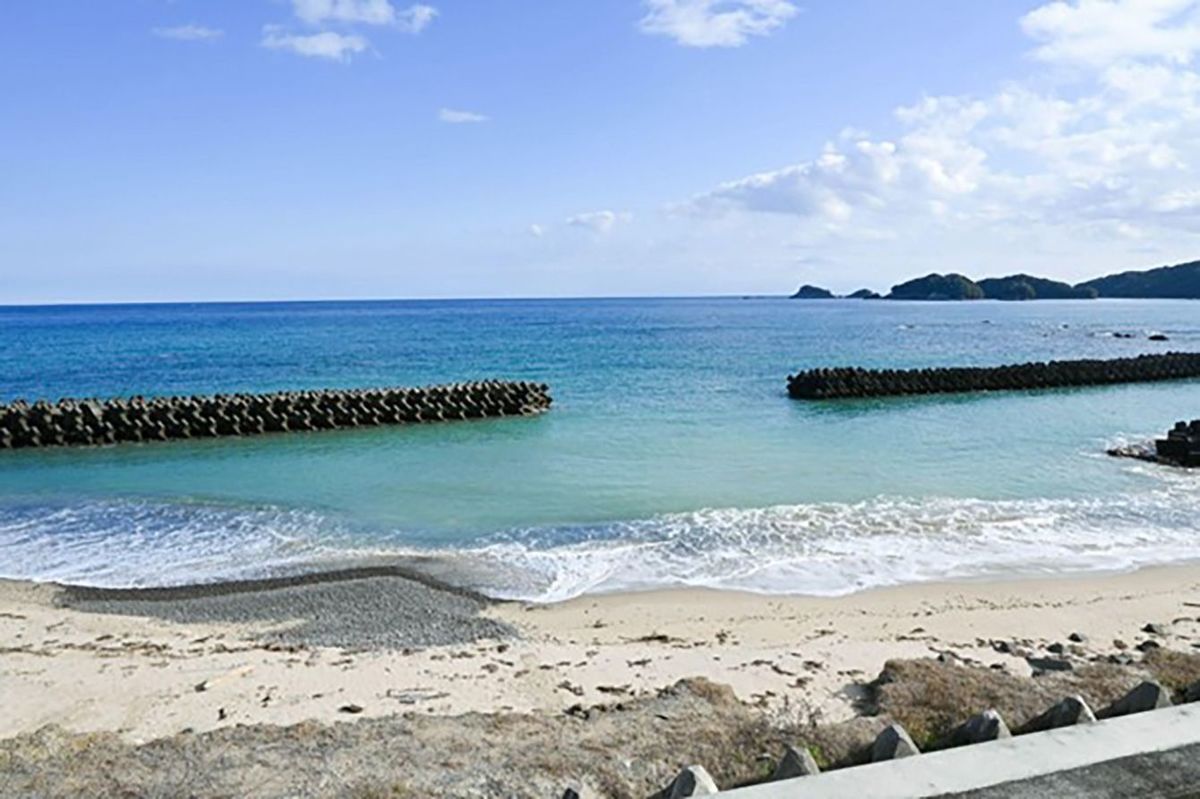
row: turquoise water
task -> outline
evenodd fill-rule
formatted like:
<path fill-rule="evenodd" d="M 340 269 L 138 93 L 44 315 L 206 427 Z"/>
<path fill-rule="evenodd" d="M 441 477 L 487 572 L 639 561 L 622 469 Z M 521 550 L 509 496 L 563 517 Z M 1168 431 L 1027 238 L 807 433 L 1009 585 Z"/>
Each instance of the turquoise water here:
<path fill-rule="evenodd" d="M 819 365 L 898 366 L 978 364 L 1200 349 L 1200 305 L 1185 300 L 946 304 L 723 299 L 314 303 L 0 308 L 0 392 L 1 398 L 193 393 L 416 384 L 495 376 L 549 382 L 556 400 L 552 412 L 537 418 L 95 449 L 0 452 L 0 575 L 115 585 L 163 584 L 284 572 L 379 559 L 400 559 L 498 595 L 552 600 L 589 591 L 687 584 L 824 594 L 915 580 L 1121 568 L 1194 557 L 1200 534 L 1200 477 L 1104 457 L 1106 445 L 1158 434 L 1177 419 L 1200 417 L 1199 382 L 1019 393 L 813 404 L 788 400 L 784 388 L 789 372 Z M 1166 332 L 1170 343 L 1148 342 L 1150 331 Z"/>

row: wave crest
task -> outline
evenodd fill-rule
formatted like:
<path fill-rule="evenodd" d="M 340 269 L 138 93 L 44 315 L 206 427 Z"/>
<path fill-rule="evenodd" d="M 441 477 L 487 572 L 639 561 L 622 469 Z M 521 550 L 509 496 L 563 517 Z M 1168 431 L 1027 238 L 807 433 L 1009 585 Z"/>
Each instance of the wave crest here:
<path fill-rule="evenodd" d="M 7 555 L 3 576 L 117 587 L 163 585 L 266 576 L 357 564 L 400 561 L 440 578 L 502 598 L 552 602 L 594 592 L 682 586 L 741 589 L 767 593 L 835 595 L 876 587 L 922 581 L 1115 570 L 1194 559 L 1199 538 L 1200 496 L 1189 476 L 1162 479 L 1156 491 L 1102 497 L 1016 500 L 878 498 L 860 502 L 698 510 L 624 522 L 511 529 L 462 546 L 433 549 L 410 546 L 402 532 L 359 531 L 317 512 L 270 507 L 232 508 L 202 504 L 106 500 L 57 506 L 34 504 L 0 507 L 0 547 Z"/>

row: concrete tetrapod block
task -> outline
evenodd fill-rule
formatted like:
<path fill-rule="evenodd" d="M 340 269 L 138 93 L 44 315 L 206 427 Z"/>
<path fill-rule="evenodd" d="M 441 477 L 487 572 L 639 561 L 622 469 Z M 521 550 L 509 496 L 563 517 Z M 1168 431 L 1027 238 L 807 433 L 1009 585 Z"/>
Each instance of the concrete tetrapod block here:
<path fill-rule="evenodd" d="M 918 755 L 920 751 L 907 732 L 901 725 L 893 723 L 880 732 L 873 743 L 871 749 L 871 762 L 877 762 Z"/>
<path fill-rule="evenodd" d="M 1043 713 L 1032 719 L 1020 728 L 1021 733 L 1039 732 L 1062 727 L 1095 722 L 1096 716 L 1080 695 L 1074 695 L 1065 698 L 1048 709 Z"/>
<path fill-rule="evenodd" d="M 949 737 L 949 746 L 962 746 L 1011 737 L 1011 732 L 1001 716 L 996 710 L 990 709 L 970 718 L 963 724 L 952 732 Z"/>
<path fill-rule="evenodd" d="M 1150 681 L 1144 681 L 1130 691 L 1126 695 L 1112 703 L 1099 714 L 1099 718 L 1110 718 L 1173 706 L 1169 694 L 1163 686 L 1156 682 Z"/>
<path fill-rule="evenodd" d="M 820 769 L 807 747 L 797 749 L 790 745 L 785 748 L 785 753 L 774 770 L 770 779 L 774 781 L 818 774 Z"/>
<path fill-rule="evenodd" d="M 581 786 L 576 785 L 572 787 L 568 787 L 560 799 L 590 799 L 594 796 L 591 792 Z"/>
<path fill-rule="evenodd" d="M 711 795 L 717 794 L 719 790 L 712 778 L 702 766 L 694 765 L 685 768 L 679 773 L 668 788 L 662 795 L 667 799 L 683 799 L 687 797 Z"/>

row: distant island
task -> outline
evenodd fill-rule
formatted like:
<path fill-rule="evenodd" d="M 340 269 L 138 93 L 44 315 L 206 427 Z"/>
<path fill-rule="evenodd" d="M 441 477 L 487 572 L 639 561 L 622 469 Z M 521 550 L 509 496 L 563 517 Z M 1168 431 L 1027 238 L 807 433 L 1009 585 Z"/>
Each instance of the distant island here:
<path fill-rule="evenodd" d="M 975 281 L 961 274 L 932 274 L 895 285 L 884 299 L 896 300 L 955 301 L 987 299 L 1009 301 L 1048 299 L 1145 298 L 1200 299 L 1200 260 L 1187 263 L 1141 271 L 1131 271 L 1087 281 L 1073 286 L 1068 283 L 1021 274 Z M 836 299 L 836 295 L 826 289 L 811 285 L 805 285 L 791 297 L 798 299 Z M 881 295 L 864 288 L 847 295 L 844 299 L 880 299 Z"/>

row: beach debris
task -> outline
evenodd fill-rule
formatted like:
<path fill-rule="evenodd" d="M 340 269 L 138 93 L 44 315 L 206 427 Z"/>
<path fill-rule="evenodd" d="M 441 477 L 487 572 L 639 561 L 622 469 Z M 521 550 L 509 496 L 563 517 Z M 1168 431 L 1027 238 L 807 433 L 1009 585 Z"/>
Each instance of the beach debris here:
<path fill-rule="evenodd" d="M 796 747 L 789 745 L 785 748 L 784 754 L 771 775 L 770 780 L 775 781 L 813 775 L 820 773 L 820 768 L 807 747 Z"/>
<path fill-rule="evenodd" d="M 711 795 L 718 794 L 719 790 L 712 778 L 703 766 L 693 765 L 683 769 L 672 782 L 660 795 L 664 799 L 683 799 L 687 797 Z"/>
<path fill-rule="evenodd" d="M 1063 699 L 1038 716 L 1032 719 L 1019 729 L 1019 733 L 1038 732 L 1078 724 L 1096 722 L 1096 716 L 1081 696 L 1073 695 Z"/>
<path fill-rule="evenodd" d="M 995 709 L 989 709 L 970 718 L 949 735 L 949 746 L 960 746 L 1011 737 L 1011 732 L 1001 716 Z"/>
<path fill-rule="evenodd" d="M 1184 702 L 1193 702 L 1200 701 L 1200 679 L 1185 688 L 1182 693 L 1182 698 Z"/>
<path fill-rule="evenodd" d="M 1142 627 L 1142 632 L 1162 637 L 1168 636 L 1170 634 L 1170 630 L 1165 625 L 1157 623 L 1148 623 Z"/>
<path fill-rule="evenodd" d="M 1137 643 L 1136 649 L 1144 653 L 1160 648 L 1162 646 L 1157 641 L 1150 639 Z"/>
<path fill-rule="evenodd" d="M 900 724 L 894 723 L 883 729 L 875 739 L 871 747 L 870 756 L 871 762 L 876 762 L 918 755 L 920 751 L 906 730 Z"/>
<path fill-rule="evenodd" d="M 338 712 L 355 715 L 362 713 L 365 709 L 361 706 L 353 703 L 349 703 L 339 707 Z"/>
<path fill-rule="evenodd" d="M 1064 658 L 1040 657 L 1025 657 L 1026 661 L 1033 670 L 1034 676 L 1048 672 L 1063 671 L 1068 671 L 1074 668 L 1072 662 Z"/>
<path fill-rule="evenodd" d="M 631 684 L 624 684 L 622 685 L 597 685 L 596 690 L 601 693 L 613 695 L 614 694 L 627 694 L 631 693 Z"/>
<path fill-rule="evenodd" d="M 1159 683 L 1145 680 L 1122 697 L 1097 714 L 1097 718 L 1110 718 L 1173 706 L 1168 691 Z"/>
<path fill-rule="evenodd" d="M 1075 643 L 1086 643 L 1090 640 L 1087 635 L 1077 632 L 1073 632 L 1068 636 L 1068 640 Z"/>
<path fill-rule="evenodd" d="M 409 705 L 446 698 L 450 695 L 448 692 L 429 689 L 420 689 L 404 690 L 388 689 L 385 694 L 387 698 L 392 699 L 401 704 Z"/>
<path fill-rule="evenodd" d="M 580 686 L 574 684 L 567 680 L 562 680 L 556 687 L 560 690 L 564 690 L 576 696 L 584 696 L 584 689 Z"/>
<path fill-rule="evenodd" d="M 204 692 L 208 690 L 208 681 L 203 681 L 194 685 L 194 692 L 199 693 Z"/>

